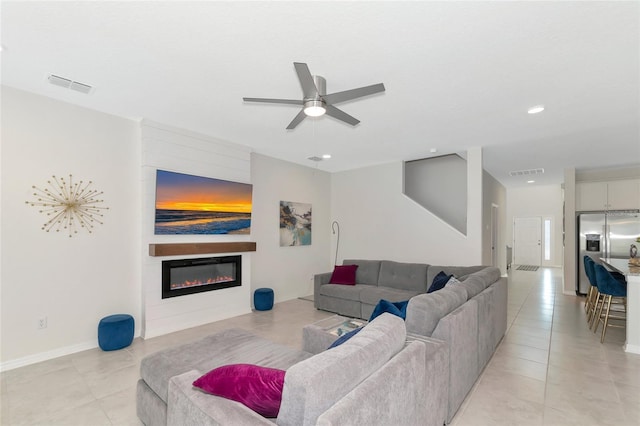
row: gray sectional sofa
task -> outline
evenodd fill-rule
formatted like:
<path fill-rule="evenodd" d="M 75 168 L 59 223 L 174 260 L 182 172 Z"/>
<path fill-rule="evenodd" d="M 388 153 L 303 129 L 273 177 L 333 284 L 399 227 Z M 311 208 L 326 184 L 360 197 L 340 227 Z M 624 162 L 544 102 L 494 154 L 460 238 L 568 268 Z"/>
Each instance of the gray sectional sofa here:
<path fill-rule="evenodd" d="M 381 298 L 393 302 L 408 300 L 417 295 L 426 293 L 435 276 L 441 271 L 463 277 L 486 267 L 481 266 L 461 267 L 433 266 L 427 264 L 413 263 L 406 263 L 384 260 L 370 260 L 353 259 L 344 261 L 342 265 L 357 265 L 355 286 L 330 284 L 331 272 L 314 275 L 314 302 L 317 309 L 333 312 L 350 317 L 368 319 Z"/>
<path fill-rule="evenodd" d="M 197 341 L 151 354 L 142 360 L 137 392 L 137 415 L 145 425 L 254 425 L 258 424 L 301 425 L 338 425 L 349 424 L 438 426 L 450 422 L 505 334 L 507 325 L 507 280 L 493 267 L 453 267 L 383 261 L 353 260 L 344 264 L 359 264 L 358 285 L 331 286 L 326 273 L 316 277 L 316 303 L 318 307 L 352 317 L 367 318 L 380 298 L 395 301 L 407 300 L 406 321 L 390 314 L 382 314 L 343 345 L 326 350 L 330 334 L 315 333 L 313 324 L 303 329 L 303 350 L 298 350 L 271 342 L 239 329 L 226 330 Z M 204 393 L 191 385 L 198 377 L 219 366 L 238 363 L 250 364 L 286 370 L 280 411 L 276 419 L 266 419 L 240 403 Z M 428 286 L 440 271 L 457 276 L 461 280 L 433 293 L 425 293 Z"/>
<path fill-rule="evenodd" d="M 390 314 L 383 314 L 370 323 L 358 334 L 340 346 L 315 354 L 276 344 L 239 329 L 226 330 L 195 342 L 164 350 L 145 357 L 141 363 L 141 378 L 138 383 L 137 396 L 137 413 L 144 425 L 274 425 L 339 425 L 343 424 L 422 425 L 440 426 L 443 419 L 428 409 L 430 375 L 436 374 L 435 362 L 445 359 L 445 347 L 436 343 L 430 345 L 418 339 L 407 341 L 405 321 Z M 204 393 L 191 385 L 195 379 L 212 369 L 225 364 L 246 363 L 286 370 L 280 410 L 276 419 L 266 419 L 240 403 Z"/>
<path fill-rule="evenodd" d="M 315 275 L 314 286 L 315 306 L 319 309 L 335 312 L 342 315 L 367 319 L 380 299 L 385 299 L 393 302 L 409 300 L 406 313 L 407 331 L 410 335 L 438 340 L 446 343 L 448 350 L 448 383 L 447 422 L 451 420 L 488 362 L 506 331 L 507 325 L 507 277 L 502 277 L 498 268 L 482 266 L 459 267 L 372 260 L 344 260 L 343 265 L 359 264 L 356 274 L 356 285 L 341 285 L 329 284 L 331 273 Z M 456 276 L 461 281 L 431 293 L 426 292 L 433 279 L 440 271 Z"/>

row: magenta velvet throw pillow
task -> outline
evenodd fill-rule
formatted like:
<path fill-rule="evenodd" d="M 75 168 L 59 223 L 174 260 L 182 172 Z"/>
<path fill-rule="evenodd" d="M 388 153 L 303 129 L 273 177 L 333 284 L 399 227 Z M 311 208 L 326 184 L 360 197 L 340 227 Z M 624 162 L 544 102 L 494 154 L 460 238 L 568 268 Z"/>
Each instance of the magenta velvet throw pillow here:
<path fill-rule="evenodd" d="M 232 364 L 213 369 L 193 382 L 193 386 L 199 388 L 208 393 L 239 402 L 265 417 L 277 418 L 280 407 L 284 382 L 285 371 L 271 368 L 248 364 Z"/>
<path fill-rule="evenodd" d="M 355 285 L 356 281 L 356 271 L 359 265 L 344 265 L 340 266 L 335 266 L 335 267 L 330 280 L 329 283 L 334 284 Z"/>

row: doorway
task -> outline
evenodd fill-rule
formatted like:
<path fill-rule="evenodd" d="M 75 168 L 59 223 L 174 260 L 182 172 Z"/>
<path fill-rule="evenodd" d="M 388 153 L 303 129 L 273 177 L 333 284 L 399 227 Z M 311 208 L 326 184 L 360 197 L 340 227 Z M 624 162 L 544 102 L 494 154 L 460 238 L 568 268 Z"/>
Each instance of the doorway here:
<path fill-rule="evenodd" d="M 541 217 L 526 217 L 524 218 L 514 218 L 514 224 L 513 259 L 513 264 L 524 265 L 541 266 L 541 262 L 542 222 Z"/>

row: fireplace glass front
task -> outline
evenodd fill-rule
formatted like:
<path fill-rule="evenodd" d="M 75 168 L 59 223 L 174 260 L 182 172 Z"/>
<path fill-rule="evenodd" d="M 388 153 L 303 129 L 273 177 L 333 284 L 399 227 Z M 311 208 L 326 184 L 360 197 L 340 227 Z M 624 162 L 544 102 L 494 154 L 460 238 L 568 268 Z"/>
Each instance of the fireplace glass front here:
<path fill-rule="evenodd" d="M 162 261 L 162 299 L 167 298 L 208 291 L 223 289 L 237 286 L 241 286 L 241 256 L 225 256 L 205 258 Z"/>

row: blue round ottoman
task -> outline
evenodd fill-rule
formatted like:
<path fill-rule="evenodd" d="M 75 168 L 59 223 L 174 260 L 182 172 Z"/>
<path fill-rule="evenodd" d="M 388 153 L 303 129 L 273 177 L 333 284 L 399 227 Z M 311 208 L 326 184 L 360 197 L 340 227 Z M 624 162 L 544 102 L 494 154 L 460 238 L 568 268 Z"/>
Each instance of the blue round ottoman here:
<path fill-rule="evenodd" d="M 274 301 L 274 291 L 270 288 L 257 288 L 254 293 L 254 306 L 256 310 L 264 311 L 272 309 Z"/>
<path fill-rule="evenodd" d="M 98 337 L 99 347 L 105 351 L 109 351 L 121 349 L 128 346 L 132 343 L 134 332 L 134 320 L 132 316 L 127 314 L 118 314 L 105 317 L 100 320 L 98 328 Z"/>

